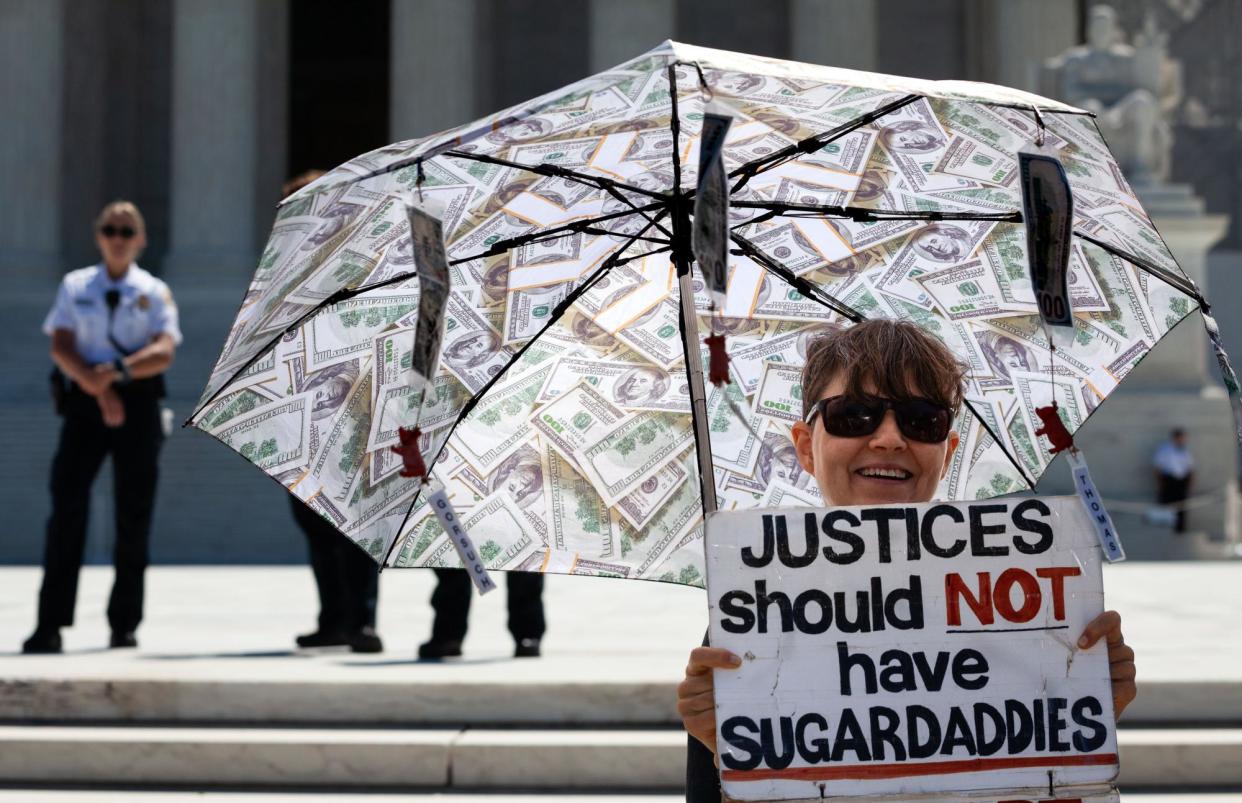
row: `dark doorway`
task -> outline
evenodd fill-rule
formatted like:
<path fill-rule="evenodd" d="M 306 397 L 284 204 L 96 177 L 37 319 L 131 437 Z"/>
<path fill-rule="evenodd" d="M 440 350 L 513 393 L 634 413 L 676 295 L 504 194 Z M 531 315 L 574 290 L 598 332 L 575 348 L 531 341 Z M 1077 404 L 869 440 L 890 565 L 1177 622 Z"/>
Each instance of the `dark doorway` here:
<path fill-rule="evenodd" d="M 290 5 L 290 79 L 288 175 L 292 176 L 310 169 L 328 169 L 389 142 L 389 96 L 390 0 L 354 0 L 346 5 L 336 0 L 298 0 Z"/>

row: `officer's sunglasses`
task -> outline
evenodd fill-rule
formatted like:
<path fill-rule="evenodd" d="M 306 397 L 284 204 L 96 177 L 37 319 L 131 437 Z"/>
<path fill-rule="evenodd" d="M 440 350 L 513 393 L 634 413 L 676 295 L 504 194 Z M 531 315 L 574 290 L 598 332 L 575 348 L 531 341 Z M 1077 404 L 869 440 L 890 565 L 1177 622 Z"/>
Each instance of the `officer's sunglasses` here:
<path fill-rule="evenodd" d="M 806 419 L 806 423 L 812 424 L 817 415 L 821 418 L 828 434 L 839 437 L 852 438 L 870 435 L 879 428 L 888 410 L 894 411 L 898 428 L 902 435 L 912 440 L 925 443 L 938 443 L 947 439 L 952 423 L 952 413 L 948 407 L 924 398 L 890 399 L 870 396 L 854 397 L 840 395 L 818 400 Z"/>
<path fill-rule="evenodd" d="M 115 226 L 112 224 L 105 224 L 99 228 L 99 232 L 103 237 L 108 238 L 119 237 L 126 240 L 131 239 L 135 236 L 137 232 L 133 227 L 124 225 L 120 226 Z"/>

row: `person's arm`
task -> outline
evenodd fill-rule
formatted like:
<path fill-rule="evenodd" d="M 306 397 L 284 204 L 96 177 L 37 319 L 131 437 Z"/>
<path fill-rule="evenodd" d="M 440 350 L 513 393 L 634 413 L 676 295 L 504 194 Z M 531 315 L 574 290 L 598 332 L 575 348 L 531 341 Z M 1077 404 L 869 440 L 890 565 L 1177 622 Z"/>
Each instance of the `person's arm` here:
<path fill-rule="evenodd" d="M 50 356 L 57 367 L 88 394 L 96 397 L 110 386 L 112 378 L 109 373 L 96 370 L 97 366 L 91 365 L 79 353 L 76 348 L 76 340 L 73 330 L 58 328 L 52 332 Z"/>
<path fill-rule="evenodd" d="M 106 364 L 90 365 L 76 350 L 76 339 L 72 330 L 57 328 L 52 332 L 51 358 L 58 368 L 69 377 L 86 393 L 97 400 L 105 426 L 116 428 L 124 424 L 124 405 L 111 384 L 118 375 L 114 367 Z"/>
<path fill-rule="evenodd" d="M 132 379 L 141 379 L 159 375 L 168 369 L 171 365 L 175 356 L 175 345 L 172 336 L 167 333 L 160 333 L 154 337 L 149 344 L 123 359 Z"/>

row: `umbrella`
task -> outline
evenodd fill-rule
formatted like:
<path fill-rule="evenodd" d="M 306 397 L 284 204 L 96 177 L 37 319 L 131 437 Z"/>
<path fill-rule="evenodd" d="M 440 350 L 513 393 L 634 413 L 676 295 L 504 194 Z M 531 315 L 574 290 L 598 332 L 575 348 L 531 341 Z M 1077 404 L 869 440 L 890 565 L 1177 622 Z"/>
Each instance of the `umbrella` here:
<path fill-rule="evenodd" d="M 1166 332 L 1205 302 L 1160 239 L 1087 112 L 1031 94 L 984 84 L 924 81 L 800 64 L 667 42 L 630 62 L 460 128 L 386 147 L 351 160 L 282 203 L 258 269 L 190 424 L 214 436 L 282 484 L 386 566 L 461 566 L 417 479 L 405 476 L 391 447 L 416 421 L 433 481 L 443 487 L 489 568 L 624 577 L 701 585 L 704 510 L 823 503 L 792 455 L 788 427 L 800 417 L 799 373 L 808 337 L 819 328 L 878 316 L 911 319 L 944 341 L 970 367 L 967 404 L 957 425 L 963 440 L 939 492 L 946 499 L 985 498 L 1032 487 L 1053 457 L 1039 437 L 1039 409 L 1053 402 L 1069 431 L 1075 431 Z M 1033 139 L 1058 155 L 1075 198 L 1068 285 L 1074 318 L 1062 336 L 1042 325 L 1029 271 L 1017 151 Z M 709 102 L 733 118 L 722 148 L 730 205 L 726 292 L 716 298 L 692 267 L 691 232 L 700 136 Z M 440 369 L 424 392 L 408 381 L 420 286 L 406 202 L 438 205 L 450 264 Z M 731 383 L 705 384 L 700 329 L 727 336 Z"/>

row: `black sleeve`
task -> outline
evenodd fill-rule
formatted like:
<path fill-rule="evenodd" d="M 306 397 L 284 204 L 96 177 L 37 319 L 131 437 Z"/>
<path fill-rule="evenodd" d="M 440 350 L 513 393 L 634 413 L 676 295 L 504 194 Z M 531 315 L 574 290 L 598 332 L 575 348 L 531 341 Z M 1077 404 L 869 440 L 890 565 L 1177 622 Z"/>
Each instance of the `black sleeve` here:
<path fill-rule="evenodd" d="M 686 803 L 720 803 L 722 796 L 719 784 L 719 778 L 712 753 L 700 742 L 692 736 L 688 736 L 686 774 Z"/>

